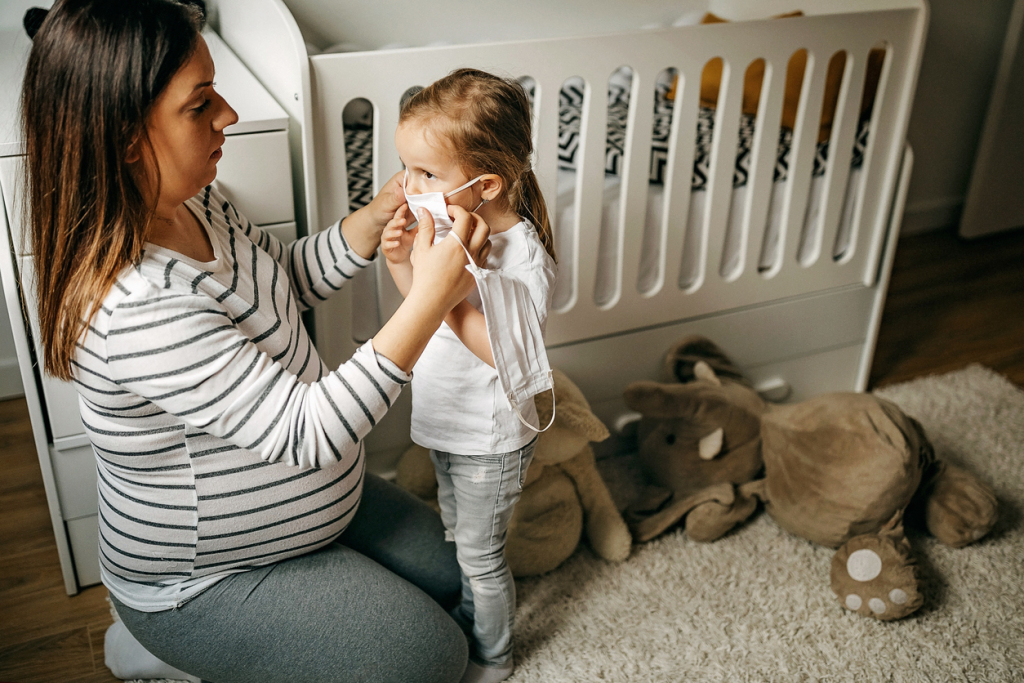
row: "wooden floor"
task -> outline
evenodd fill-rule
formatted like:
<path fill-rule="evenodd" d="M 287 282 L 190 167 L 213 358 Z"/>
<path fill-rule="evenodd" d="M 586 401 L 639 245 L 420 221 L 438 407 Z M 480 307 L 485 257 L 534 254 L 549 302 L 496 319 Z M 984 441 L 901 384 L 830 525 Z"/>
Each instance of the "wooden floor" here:
<path fill-rule="evenodd" d="M 872 387 L 956 369 L 975 361 L 984 364 L 1024 387 L 1024 232 L 965 243 L 948 232 L 935 232 L 903 239 L 899 246 L 871 375 Z M 0 401 L 0 557 L 0 674 L 0 682 L 108 683 L 115 680 L 103 665 L 103 633 L 111 621 L 103 587 L 92 587 L 71 598 L 65 594 L 24 400 Z"/>
<path fill-rule="evenodd" d="M 961 240 L 952 232 L 935 232 L 904 238 L 899 242 L 869 382 L 871 388 L 930 374 L 948 372 L 972 362 L 980 363 L 1004 375 L 1019 386 L 1024 386 L 1024 228 L 1009 233 L 970 241 Z"/>

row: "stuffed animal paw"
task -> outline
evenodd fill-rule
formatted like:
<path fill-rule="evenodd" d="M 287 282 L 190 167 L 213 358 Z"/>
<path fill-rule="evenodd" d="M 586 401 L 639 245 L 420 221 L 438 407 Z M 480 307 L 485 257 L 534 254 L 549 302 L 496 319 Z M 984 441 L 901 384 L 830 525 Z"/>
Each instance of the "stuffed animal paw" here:
<path fill-rule="evenodd" d="M 997 519 L 997 503 L 993 489 L 963 469 L 947 463 L 936 463 L 935 471 L 923 487 L 924 511 L 925 522 L 930 533 L 948 546 L 959 548 L 979 540 L 991 530 Z"/>
<path fill-rule="evenodd" d="M 916 564 L 911 556 L 909 543 L 903 534 L 903 527 L 896 516 L 881 532 L 853 537 L 833 555 L 831 570 L 831 587 L 843 606 L 862 615 L 885 621 L 899 619 L 916 611 L 924 601 L 920 592 Z"/>

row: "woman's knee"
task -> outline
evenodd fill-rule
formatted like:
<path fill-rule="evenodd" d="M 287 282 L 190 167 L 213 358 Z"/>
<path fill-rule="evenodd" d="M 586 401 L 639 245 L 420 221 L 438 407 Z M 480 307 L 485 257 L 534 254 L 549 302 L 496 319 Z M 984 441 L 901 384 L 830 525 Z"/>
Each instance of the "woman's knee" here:
<path fill-rule="evenodd" d="M 452 618 L 446 616 L 444 622 L 435 622 L 429 634 L 425 634 L 418 647 L 419 656 L 407 659 L 406 672 L 400 676 L 396 676 L 396 680 L 412 683 L 437 683 L 448 682 L 457 683 L 462 678 L 468 659 L 468 644 L 465 635 Z"/>

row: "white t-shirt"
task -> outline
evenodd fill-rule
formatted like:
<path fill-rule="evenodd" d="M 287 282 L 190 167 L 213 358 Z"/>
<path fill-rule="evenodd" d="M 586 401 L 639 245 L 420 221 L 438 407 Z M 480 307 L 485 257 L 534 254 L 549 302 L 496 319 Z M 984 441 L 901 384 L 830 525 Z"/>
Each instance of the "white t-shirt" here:
<path fill-rule="evenodd" d="M 497 371 L 476 357 L 445 323 L 441 325 L 428 344 L 413 371 L 411 437 L 414 442 L 426 448 L 466 455 L 478 455 L 509 452 L 527 445 L 537 435 L 522 423 L 509 405 L 498 380 Z M 491 236 L 491 251 L 485 263 L 486 269 L 499 271 L 524 283 L 530 293 L 543 331 L 553 296 L 556 269 L 554 261 L 546 251 L 531 223 L 524 220 L 508 230 Z M 534 426 L 540 427 L 533 401 L 528 401 L 520 407 L 524 419 Z M 483 312 L 478 292 L 474 290 L 468 299 L 477 310 Z"/>

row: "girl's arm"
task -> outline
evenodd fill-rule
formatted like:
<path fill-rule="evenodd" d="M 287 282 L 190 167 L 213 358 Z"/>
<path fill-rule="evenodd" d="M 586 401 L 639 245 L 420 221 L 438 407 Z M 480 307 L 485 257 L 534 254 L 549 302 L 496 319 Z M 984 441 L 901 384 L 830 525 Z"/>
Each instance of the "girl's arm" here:
<path fill-rule="evenodd" d="M 486 328 L 485 316 L 464 299 L 451 310 L 444 320 L 464 345 L 481 360 L 493 368 L 494 364 L 492 351 Z"/>
<path fill-rule="evenodd" d="M 399 291 L 404 298 L 408 296 L 413 280 L 413 272 L 411 263 L 407 261 L 403 263 L 395 263 L 388 261 L 388 269 Z"/>

